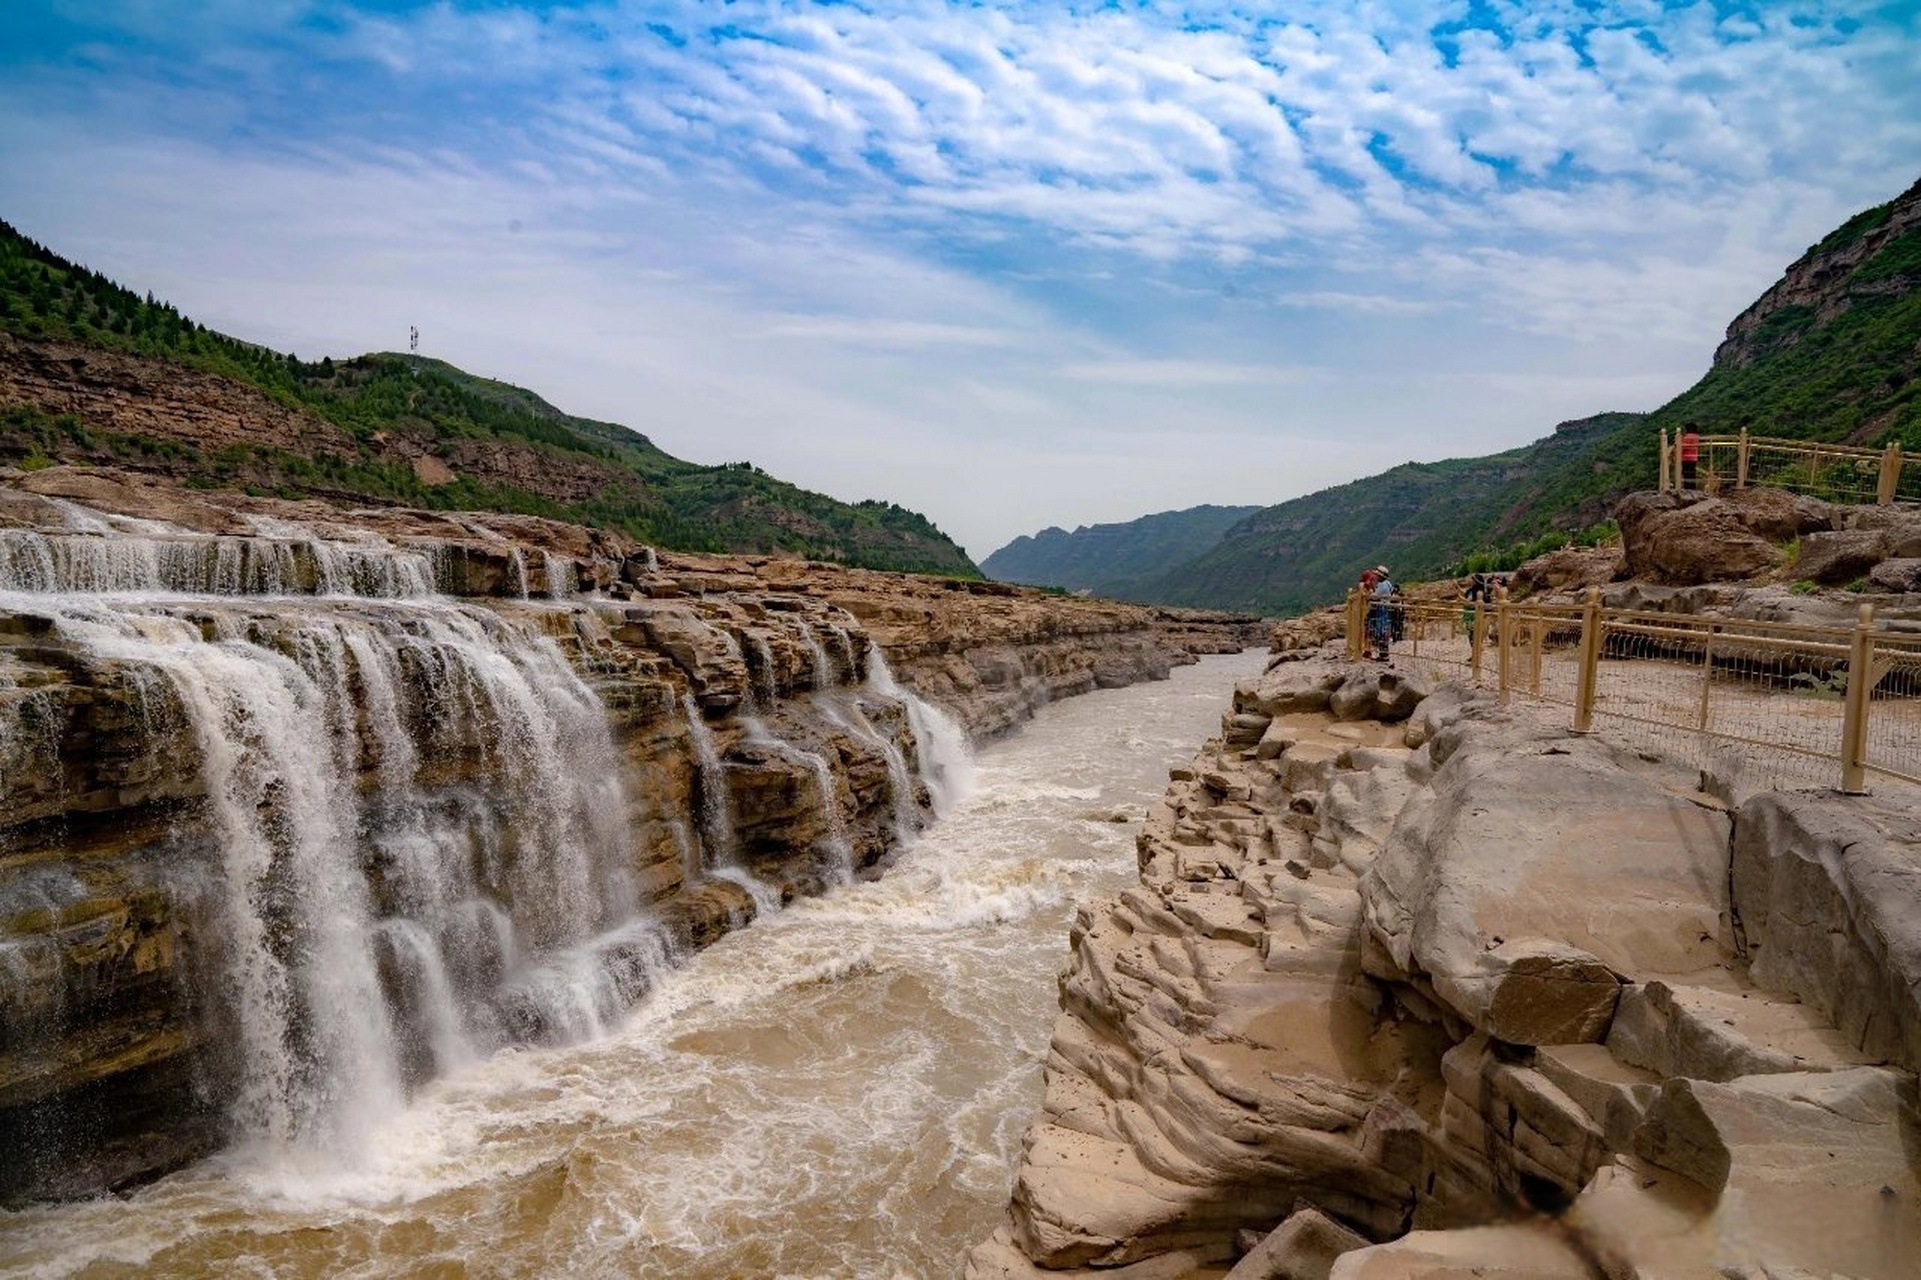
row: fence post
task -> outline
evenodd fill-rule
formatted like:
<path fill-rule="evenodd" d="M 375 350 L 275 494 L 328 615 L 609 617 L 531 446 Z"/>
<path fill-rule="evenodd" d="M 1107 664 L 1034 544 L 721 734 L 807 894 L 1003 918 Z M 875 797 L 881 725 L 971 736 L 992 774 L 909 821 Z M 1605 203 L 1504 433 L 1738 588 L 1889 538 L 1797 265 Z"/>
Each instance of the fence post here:
<path fill-rule="evenodd" d="M 1749 442 L 1749 429 L 1744 425 L 1740 432 L 1737 455 L 1737 465 L 1736 488 L 1746 488 L 1748 483 L 1750 449 Z"/>
<path fill-rule="evenodd" d="M 1704 641 L 1703 654 L 1702 687 L 1697 719 L 1697 728 L 1705 733 L 1709 725 L 1711 713 L 1711 695 L 1714 666 L 1714 632 L 1711 625 Z"/>
<path fill-rule="evenodd" d="M 1671 490 L 1669 475 L 1670 470 L 1669 459 L 1670 451 L 1667 428 L 1662 427 L 1660 431 L 1658 463 L 1658 491 L 1664 493 Z"/>
<path fill-rule="evenodd" d="M 1866 794 L 1864 767 L 1867 723 L 1870 706 L 1874 605 L 1865 602 L 1860 607 L 1851 641 L 1845 707 L 1841 741 L 1841 790 L 1847 794 Z"/>
<path fill-rule="evenodd" d="M 1347 657 L 1350 662 L 1362 660 L 1363 630 L 1365 620 L 1363 611 L 1362 594 L 1358 588 L 1350 591 L 1347 601 L 1346 614 L 1346 627 Z"/>
<path fill-rule="evenodd" d="M 1496 633 L 1499 698 L 1504 706 L 1508 703 L 1510 694 L 1511 624 L 1508 611 L 1507 589 L 1502 586 L 1495 588 Z"/>
<path fill-rule="evenodd" d="M 1880 464 L 1877 492 L 1877 505 L 1887 505 L 1893 502 L 1897 488 L 1902 462 L 1902 451 L 1899 442 L 1891 442 L 1884 451 Z"/>
<path fill-rule="evenodd" d="M 1538 614 L 1529 624 L 1529 630 L 1531 650 L 1529 672 L 1530 695 L 1538 698 L 1540 694 L 1546 632 L 1546 619 Z"/>
<path fill-rule="evenodd" d="M 1590 586 L 1585 594 L 1583 610 L 1573 729 L 1577 733 L 1585 734 L 1592 731 L 1593 712 L 1598 682 L 1598 663 L 1602 645 L 1601 593 L 1599 586 Z"/>
<path fill-rule="evenodd" d="M 1484 644 L 1488 618 L 1488 594 L 1484 589 L 1481 600 L 1475 601 L 1470 641 L 1470 666 L 1473 683 L 1479 688 L 1481 682 Z"/>

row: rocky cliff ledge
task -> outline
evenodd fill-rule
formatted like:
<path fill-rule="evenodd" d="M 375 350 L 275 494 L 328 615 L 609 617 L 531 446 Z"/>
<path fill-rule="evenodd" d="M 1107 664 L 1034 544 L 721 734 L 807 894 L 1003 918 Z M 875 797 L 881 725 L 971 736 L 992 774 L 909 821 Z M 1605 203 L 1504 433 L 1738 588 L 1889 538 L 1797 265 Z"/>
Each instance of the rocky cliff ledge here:
<path fill-rule="evenodd" d="M 514 516 L 330 507 L 179 489 L 109 471 L 58 468 L 0 475 L 0 1152 L 0 1201 L 94 1192 L 148 1178 L 229 1141 L 339 1149 L 415 1083 L 504 1044 L 583 1038 L 645 993 L 665 965 L 792 897 L 876 868 L 927 822 L 960 735 L 931 701 L 979 736 L 1007 730 L 1052 698 L 1163 675 L 1201 642 L 1239 647 L 1252 620 L 1177 617 L 981 583 L 905 577 L 780 559 L 662 555 L 580 527 Z"/>
<path fill-rule="evenodd" d="M 1921 1273 L 1921 1189 L 1914 1105 L 1921 1032 L 1921 832 L 1911 811 L 1824 793 L 1764 793 L 1731 811 L 1677 769 L 1525 719 L 1452 685 L 1437 691 L 1325 656 L 1282 664 L 1238 690 L 1222 731 L 1174 780 L 1140 836 L 1141 885 L 1078 912 L 1046 1074 L 1045 1101 L 1026 1138 L 1007 1225 L 968 1257 L 968 1276 L 1253 1277 L 1569 1276 L 1909 1276 Z"/>
<path fill-rule="evenodd" d="M 772 591 L 832 605 L 856 617 L 887 655 L 902 683 L 945 708 L 978 741 L 1017 727 L 1048 701 L 1160 677 L 1204 654 L 1237 652 L 1266 642 L 1267 623 L 1253 615 L 1132 605 L 1062 596 L 1002 583 L 872 571 L 786 557 L 655 552 L 609 532 L 528 516 L 383 508 L 345 510 L 317 501 L 294 502 L 180 488 L 148 477 L 104 468 L 56 467 L 31 473 L 0 469 L 0 527 L 45 528 L 63 538 L 82 540 L 103 536 L 99 530 L 75 529 L 58 504 L 72 501 L 98 512 L 169 523 L 183 535 L 274 542 L 276 527 L 297 558 L 304 540 L 315 536 L 349 543 L 370 537 L 433 557 L 436 589 L 466 598 L 503 599 L 592 591 L 607 601 L 686 600 Z M 301 585 L 314 590 L 312 566 Z"/>

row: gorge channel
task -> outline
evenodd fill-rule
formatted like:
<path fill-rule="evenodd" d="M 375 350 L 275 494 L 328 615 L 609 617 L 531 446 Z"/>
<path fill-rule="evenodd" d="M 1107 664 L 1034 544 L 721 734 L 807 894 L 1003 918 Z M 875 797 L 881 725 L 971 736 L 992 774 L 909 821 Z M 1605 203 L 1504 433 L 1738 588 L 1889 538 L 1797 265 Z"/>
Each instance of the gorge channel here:
<path fill-rule="evenodd" d="M 531 1271 L 577 1246 L 583 1268 L 684 1271 L 740 1246 L 802 1250 L 801 1270 L 947 1269 L 999 1198 L 1020 1115 L 936 1127 L 912 1142 L 886 1122 L 904 1077 L 931 1082 L 942 1118 L 958 1116 L 943 1089 L 1000 1100 L 1037 1053 L 1064 903 L 1094 849 L 1127 845 L 1107 797 L 1058 782 L 1083 764 L 1039 757 L 964 804 L 962 729 L 912 690 L 933 690 L 976 735 L 998 735 L 1059 698 L 1161 677 L 1196 651 L 1239 649 L 1249 620 L 1165 615 L 1002 588 L 736 557 L 666 557 L 546 520 L 416 512 L 353 512 L 240 497 L 200 498 L 95 473 L 54 470 L 0 485 L 0 1138 L 11 1156 L 0 1171 L 0 1267 L 197 1266 L 258 1253 L 298 1267 L 328 1221 L 314 1271 L 512 1253 Z M 858 1005 L 808 1025 L 792 1021 L 685 1077 L 767 1093 L 765 1106 L 688 1104 L 646 1055 L 685 1053 L 687 1037 L 740 1035 L 708 1015 L 749 996 L 801 1010 L 793 994 L 846 986 Z M 361 1228 L 406 1220 L 451 1189 L 521 1222 L 401 1242 Z M 627 1181 L 582 1222 L 522 1183 L 573 1188 L 601 1145 L 666 1182 Z M 617 1083 L 584 1110 L 629 1120 L 624 1138 L 546 1116 L 581 1071 Z M 801 1189 L 775 1185 L 734 1197 L 730 1150 L 754 1167 L 807 1176 L 841 1215 L 839 1237 Z M 1166 761 L 1116 749 L 1104 714 L 1080 744 L 1151 792 Z M 694 1160 L 641 1119 L 704 1115 L 720 1124 Z M 483 1132 L 448 1130 L 446 1104 L 498 1086 L 511 1081 Z M 1038 1002 L 1018 1033 L 952 996 L 958 989 Z M 1031 983 L 980 939 L 1034 919 Z M 840 1051 L 812 1102 L 791 1038 Z M 862 1138 L 932 1163 L 932 1196 Z M 1199 696 L 1169 755 L 1200 737 L 1216 697 Z M 895 937 L 930 939 L 930 959 L 877 960 Z M 986 980 L 950 985 L 953 956 L 987 956 Z M 967 1214 L 944 1202 L 998 1170 Z M 132 1197 L 44 1207 L 44 1197 L 93 1197 L 112 1186 Z M 711 1215 L 744 1210 L 755 1224 L 729 1236 Z M 174 1197 L 221 1202 L 217 1228 Z M 1127 694 L 1151 720 L 1163 685 Z M 793 1239 L 759 1219 L 773 1207 L 792 1219 Z M 787 1123 L 837 1096 L 819 1124 Z M 529 1142 L 496 1140 L 530 1118 Z"/>
<path fill-rule="evenodd" d="M 1037 1094 L 1072 902 L 1116 889 L 1134 876 L 1133 822 L 1164 786 L 1166 771 L 1215 725 L 1226 689 L 1259 669 L 1259 654 L 1209 658 L 1160 682 L 1093 694 L 1048 707 L 1023 732 L 982 749 L 970 781 L 948 776 L 949 810 L 882 876 L 798 901 L 658 975 L 648 998 L 603 1035 L 568 1046 L 508 1049 L 437 1078 L 378 1129 L 353 1160 L 289 1165 L 233 1150 L 118 1199 L 33 1207 L 0 1218 L 0 1265 L 42 1274 L 116 1274 L 122 1266 L 188 1271 L 240 1264 L 264 1274 L 370 1274 L 444 1264 L 452 1272 L 708 1276 L 952 1274 L 966 1248 L 998 1220 L 1010 1184 L 1012 1159 Z"/>

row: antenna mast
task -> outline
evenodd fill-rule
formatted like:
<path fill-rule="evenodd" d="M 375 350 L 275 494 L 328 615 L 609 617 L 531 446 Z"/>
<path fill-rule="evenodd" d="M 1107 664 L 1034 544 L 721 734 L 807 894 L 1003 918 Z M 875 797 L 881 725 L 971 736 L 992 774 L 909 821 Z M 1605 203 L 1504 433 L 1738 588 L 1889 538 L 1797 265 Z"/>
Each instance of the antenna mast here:
<path fill-rule="evenodd" d="M 419 370 L 419 332 L 416 326 L 410 325 L 409 347 L 412 359 L 412 374 L 417 378 Z"/>

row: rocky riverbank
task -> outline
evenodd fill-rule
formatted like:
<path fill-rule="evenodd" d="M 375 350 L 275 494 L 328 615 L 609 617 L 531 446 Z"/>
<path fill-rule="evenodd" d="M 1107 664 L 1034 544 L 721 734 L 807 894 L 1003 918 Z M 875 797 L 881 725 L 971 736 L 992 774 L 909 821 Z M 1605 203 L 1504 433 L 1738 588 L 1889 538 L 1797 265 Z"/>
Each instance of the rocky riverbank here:
<path fill-rule="evenodd" d="M 916 578 L 764 557 L 661 555 L 593 530 L 527 517 L 327 506 L 186 490 L 106 470 L 55 468 L 0 477 L 0 683 L 0 1149 L 0 1200 L 85 1193 L 149 1178 L 230 1140 L 339 1146 L 417 1082 L 506 1043 L 582 1038 L 644 993 L 662 967 L 790 897 L 878 867 L 929 819 L 961 737 L 1005 732 L 1052 698 L 1163 676 L 1204 642 L 1239 647 L 1253 620 L 1179 617 L 974 582 Z"/>
<path fill-rule="evenodd" d="M 1222 732 L 1174 780 L 1140 836 L 1141 885 L 1078 913 L 1046 1075 L 1046 1099 L 1028 1134 L 1006 1225 L 967 1259 L 969 1276 L 1249 1277 L 1914 1275 L 1921 1266 L 1921 1187 L 1915 1169 L 1916 968 L 1921 829 L 1900 807 L 1823 793 L 1766 793 L 1729 809 L 1688 772 L 1506 712 L 1487 697 L 1322 657 L 1280 663 L 1238 691 Z"/>

